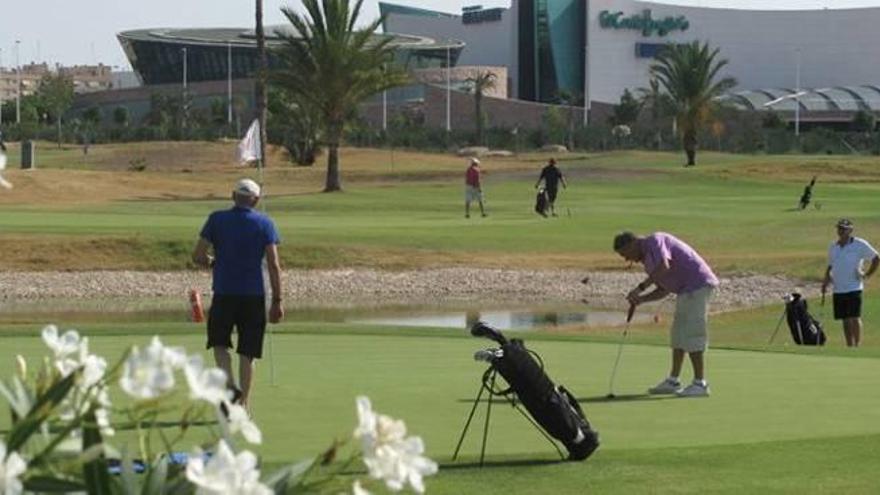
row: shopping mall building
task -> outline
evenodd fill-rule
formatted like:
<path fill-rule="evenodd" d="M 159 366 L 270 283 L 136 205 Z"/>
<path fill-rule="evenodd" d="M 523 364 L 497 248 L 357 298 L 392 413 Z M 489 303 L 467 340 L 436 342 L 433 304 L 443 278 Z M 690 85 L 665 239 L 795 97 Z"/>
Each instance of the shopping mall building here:
<path fill-rule="evenodd" d="M 720 56 L 730 62 L 720 75 L 734 77 L 739 85 L 725 98 L 742 109 L 753 110 L 777 109 L 786 119 L 798 118 L 820 122 L 850 122 L 857 111 L 880 112 L 880 8 L 804 10 L 748 10 L 690 7 L 630 0 L 512 0 L 509 8 L 466 7 L 456 14 L 379 1 L 384 34 L 392 36 L 398 62 L 410 69 L 417 84 L 390 93 L 370 104 L 420 105 L 427 125 L 451 128 L 472 125 L 470 98 L 463 87 L 474 74 L 487 68 L 495 73 L 499 82 L 487 102 L 493 125 L 511 127 L 539 127 L 550 102 L 558 102 L 561 95 L 586 96 L 591 108 L 590 119 L 602 120 L 625 91 L 647 86 L 653 57 L 667 45 L 700 41 L 720 50 Z M 211 100 L 236 92 L 248 108 L 253 108 L 253 79 L 257 66 L 256 40 L 252 29 L 154 29 L 121 32 L 117 37 L 144 87 L 126 92 L 110 92 L 82 99 L 78 107 L 128 105 L 137 116 L 148 112 L 151 94 L 161 90 L 175 95 L 185 80 L 197 98 L 196 105 L 208 106 Z M 266 27 L 269 49 L 282 42 L 275 33 L 288 27 Z M 373 111 L 374 117 L 385 119 L 385 109 Z"/>
<path fill-rule="evenodd" d="M 802 110 L 880 110 L 880 8 L 804 10 L 749 10 L 691 7 L 629 0 L 511 0 L 510 8 L 464 9 L 460 16 L 380 2 L 386 32 L 463 40 L 465 46 L 457 62 L 461 65 L 500 65 L 508 67 L 510 95 L 519 99 L 548 102 L 556 100 L 561 90 L 586 95 L 591 102 L 616 103 L 624 90 L 647 86 L 652 59 L 664 45 L 702 41 L 720 49 L 721 57 L 730 61 L 721 75 L 734 77 L 739 82 L 730 99 L 744 108 L 763 109 L 767 103 L 783 98 L 770 106 L 782 110 L 794 110 L 796 99 L 784 97 L 803 87 L 811 90 L 799 97 Z"/>

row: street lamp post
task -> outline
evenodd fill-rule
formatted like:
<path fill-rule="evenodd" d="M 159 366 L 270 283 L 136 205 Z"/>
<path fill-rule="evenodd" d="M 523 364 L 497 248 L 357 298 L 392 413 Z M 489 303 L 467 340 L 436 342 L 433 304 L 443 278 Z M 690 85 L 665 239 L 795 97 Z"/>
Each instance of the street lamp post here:
<path fill-rule="evenodd" d="M 188 119 L 187 86 L 187 47 L 181 48 L 182 56 L 182 70 L 183 68 L 182 80 L 181 111 L 182 111 L 181 119 L 182 127 L 186 128 Z"/>
<path fill-rule="evenodd" d="M 186 91 L 187 87 L 187 47 L 181 48 L 182 53 L 183 71 L 183 75 L 182 80 L 183 90 Z"/>
<path fill-rule="evenodd" d="M 20 124 L 21 118 L 20 110 L 21 90 L 21 68 L 19 54 L 19 50 L 20 40 L 15 40 L 16 56 L 16 124 Z"/>
<path fill-rule="evenodd" d="M 2 110 L 4 101 L 3 100 L 4 95 L 1 91 L 0 94 L 0 125 L 1 127 L 3 122 L 2 115 Z M 2 77 L 3 68 L 2 57 L 2 48 L 0 48 L 0 77 Z"/>
<path fill-rule="evenodd" d="M 799 98 L 801 95 L 801 90 L 800 88 L 801 84 L 800 80 L 801 74 L 801 51 L 799 47 L 796 51 L 796 78 L 795 101 L 796 105 L 795 112 L 795 136 L 798 137 L 800 133 L 800 105 Z"/>
<path fill-rule="evenodd" d="M 451 47 L 447 45 L 446 70 L 446 129 L 447 133 L 451 132 Z"/>
<path fill-rule="evenodd" d="M 227 111 L 227 122 L 230 126 L 232 122 L 232 51 L 232 46 L 230 41 L 227 44 Z"/>

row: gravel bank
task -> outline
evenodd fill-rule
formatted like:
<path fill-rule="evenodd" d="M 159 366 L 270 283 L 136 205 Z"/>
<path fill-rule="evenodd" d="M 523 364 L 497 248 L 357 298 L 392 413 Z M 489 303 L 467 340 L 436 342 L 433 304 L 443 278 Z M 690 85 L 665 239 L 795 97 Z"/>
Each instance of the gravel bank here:
<path fill-rule="evenodd" d="M 446 268 L 417 271 L 393 272 L 358 270 L 284 271 L 285 304 L 338 306 L 355 304 L 449 302 L 468 300 L 539 302 L 588 300 L 595 307 L 621 307 L 623 295 L 643 278 L 641 271 L 579 273 L 557 270 L 512 270 L 465 268 Z M 91 299 L 153 297 L 181 297 L 192 287 L 207 295 L 212 291 L 209 272 L 168 272 L 99 271 L 95 272 L 14 272 L 0 273 L 0 299 L 10 302 L 60 298 L 67 299 Z M 723 277 L 713 305 L 715 311 L 759 306 L 780 301 L 784 294 L 795 290 L 810 296 L 818 296 L 818 284 L 807 286 L 804 282 L 775 276 L 751 275 Z M 580 283 L 585 276 L 590 278 L 586 286 Z"/>

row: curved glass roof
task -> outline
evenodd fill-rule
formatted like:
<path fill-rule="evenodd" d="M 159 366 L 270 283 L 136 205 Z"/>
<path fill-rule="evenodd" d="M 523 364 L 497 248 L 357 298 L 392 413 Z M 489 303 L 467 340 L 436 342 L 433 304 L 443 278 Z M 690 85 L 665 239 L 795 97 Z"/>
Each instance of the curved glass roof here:
<path fill-rule="evenodd" d="M 256 46 L 255 34 L 253 29 L 234 28 L 183 28 L 177 29 L 163 28 L 133 30 L 120 32 L 117 36 L 123 39 L 177 43 L 211 46 Z M 377 40 L 388 37 L 392 37 L 391 45 L 398 49 L 421 50 L 429 50 L 462 49 L 465 45 L 462 41 L 450 39 L 438 39 L 421 36 L 408 35 L 392 33 L 372 35 Z M 281 42 L 279 35 L 293 33 L 291 25 L 266 25 L 265 29 L 267 45 L 271 47 Z"/>
<path fill-rule="evenodd" d="M 834 88 L 827 88 L 818 90 L 816 91 L 830 98 L 839 109 L 845 111 L 857 111 L 861 109 L 857 98 L 851 93 L 841 88 L 836 87 Z"/>
<path fill-rule="evenodd" d="M 880 111 L 880 91 L 864 86 L 854 86 L 846 88 L 858 96 L 861 101 L 861 103 L 869 109 L 875 111 Z"/>
<path fill-rule="evenodd" d="M 860 86 L 850 86 L 802 90 L 799 96 L 795 98 L 795 90 L 788 88 L 773 88 L 739 91 L 727 94 L 725 98 L 731 101 L 738 106 L 753 110 L 759 110 L 796 111 L 798 101 L 802 110 L 811 111 L 852 111 L 865 110 L 880 111 L 880 85 L 862 85 Z"/>

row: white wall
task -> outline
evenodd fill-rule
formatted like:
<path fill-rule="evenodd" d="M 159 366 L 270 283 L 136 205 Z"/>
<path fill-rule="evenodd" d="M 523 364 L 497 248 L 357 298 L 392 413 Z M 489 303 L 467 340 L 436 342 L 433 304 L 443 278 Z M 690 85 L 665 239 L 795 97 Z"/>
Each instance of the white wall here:
<path fill-rule="evenodd" d="M 696 40 L 708 41 L 711 47 L 720 47 L 720 56 L 730 61 L 721 76 L 734 76 L 739 82 L 737 90 L 769 88 L 794 88 L 796 76 L 796 50 L 801 50 L 801 87 L 809 88 L 880 83 L 880 8 L 798 11 L 766 11 L 696 8 L 627 0 L 586 0 L 589 55 L 589 88 L 592 101 L 617 103 L 624 88 L 632 89 L 647 86 L 650 59 L 638 59 L 635 55 L 635 42 L 662 43 L 666 41 L 680 43 Z M 666 36 L 643 37 L 641 31 L 604 29 L 599 26 L 599 13 L 604 10 L 624 12 L 625 16 L 640 13 L 649 8 L 654 19 L 670 16 L 685 16 L 691 24 L 686 32 L 677 31 Z"/>
<path fill-rule="evenodd" d="M 439 18 L 390 14 L 386 18 L 386 31 L 390 33 L 413 34 L 438 39 L 453 39 L 463 41 L 466 45 L 458 61 L 458 65 L 491 66 L 506 66 L 515 91 L 517 76 L 518 59 L 516 45 L 516 17 L 512 10 L 505 10 L 500 21 L 471 24 L 463 24 L 460 17 L 452 18 Z"/>

